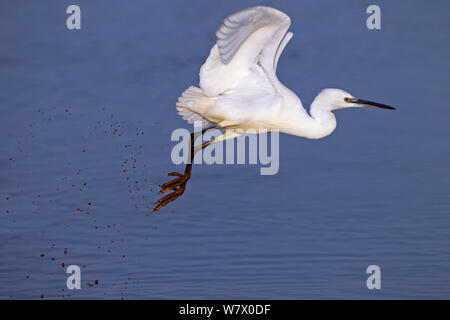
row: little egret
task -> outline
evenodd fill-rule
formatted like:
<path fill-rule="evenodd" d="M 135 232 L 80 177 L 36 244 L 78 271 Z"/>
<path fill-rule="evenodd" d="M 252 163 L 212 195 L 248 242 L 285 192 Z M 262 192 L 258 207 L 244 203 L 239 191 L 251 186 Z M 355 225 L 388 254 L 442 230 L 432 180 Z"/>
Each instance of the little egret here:
<path fill-rule="evenodd" d="M 282 52 L 293 36 L 293 32 L 287 32 L 290 25 L 290 18 L 281 11 L 268 7 L 259 6 L 240 11 L 229 16 L 216 33 L 217 39 L 200 71 L 200 87 L 191 86 L 183 92 L 176 105 L 179 114 L 190 123 L 201 121 L 203 127 L 213 125 L 202 132 L 214 128 L 222 129 L 224 134 L 194 149 L 195 136 L 192 132 L 190 142 L 191 146 L 190 157 L 191 162 L 187 164 L 184 174 L 173 172 L 168 176 L 177 176 L 174 180 L 161 185 L 160 193 L 172 190 L 170 194 L 158 200 L 155 212 L 183 194 L 187 183 L 191 175 L 191 165 L 195 152 L 210 144 L 239 136 L 235 129 L 278 130 L 284 133 L 312 139 L 319 139 L 329 135 L 336 129 L 336 118 L 332 111 L 352 107 L 375 107 L 394 110 L 395 108 L 383 104 L 356 98 L 349 93 L 339 89 L 323 89 L 312 102 L 309 113 L 305 110 L 298 96 L 281 83 L 276 76 L 277 63 Z"/>

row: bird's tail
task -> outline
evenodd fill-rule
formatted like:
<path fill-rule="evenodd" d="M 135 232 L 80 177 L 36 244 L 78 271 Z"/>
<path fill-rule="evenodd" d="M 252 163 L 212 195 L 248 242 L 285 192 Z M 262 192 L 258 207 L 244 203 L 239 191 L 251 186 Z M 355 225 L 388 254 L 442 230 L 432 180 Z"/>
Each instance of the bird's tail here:
<path fill-rule="evenodd" d="M 209 126 L 210 122 L 202 116 L 207 112 L 212 105 L 214 105 L 215 99 L 211 97 L 204 95 L 202 89 L 194 86 L 190 86 L 189 88 L 185 90 L 179 98 L 176 107 L 179 113 L 183 118 L 185 120 L 192 124 L 196 121 L 202 121 L 202 126 L 204 127 Z"/>

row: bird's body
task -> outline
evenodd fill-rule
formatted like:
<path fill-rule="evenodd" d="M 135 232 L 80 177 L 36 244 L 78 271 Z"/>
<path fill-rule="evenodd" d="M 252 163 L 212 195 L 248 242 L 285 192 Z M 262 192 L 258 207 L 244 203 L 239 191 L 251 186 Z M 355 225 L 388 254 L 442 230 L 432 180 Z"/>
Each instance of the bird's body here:
<path fill-rule="evenodd" d="M 308 138 L 321 138 L 331 133 L 336 126 L 335 118 L 331 113 L 325 123 L 319 122 L 305 110 L 298 96 L 281 83 L 276 76 L 276 69 L 279 57 L 293 34 L 287 31 L 290 25 L 290 18 L 285 14 L 275 9 L 267 7 L 254 7 L 234 14 L 227 18 L 222 26 L 217 32 L 218 41 L 211 50 L 209 56 L 200 70 L 200 88 L 194 87 L 188 88 L 180 98 L 176 106 L 183 118 L 192 123 L 196 120 L 202 120 L 204 125 L 211 123 L 231 129 L 257 129 L 275 130 Z"/>
<path fill-rule="evenodd" d="M 294 34 L 288 31 L 291 21 L 287 15 L 273 8 L 259 6 L 237 12 L 225 19 L 224 23 L 216 33 L 217 41 L 200 70 L 200 87 L 191 86 L 183 92 L 176 105 L 179 114 L 190 123 L 201 121 L 204 127 L 212 125 L 225 131 L 221 136 L 201 146 L 200 149 L 209 144 L 238 136 L 245 130 L 250 129 L 254 132 L 279 130 L 281 132 L 312 139 L 322 138 L 332 133 L 336 127 L 336 119 L 332 111 L 338 109 L 354 107 L 371 106 L 389 109 L 395 108 L 369 101 L 358 99 L 347 92 L 339 89 L 323 89 L 311 104 L 309 112 L 305 110 L 299 97 L 280 82 L 276 74 L 277 64 L 283 50 Z M 190 176 L 191 167 L 189 163 L 184 175 L 174 173 L 178 178 L 161 186 L 163 192 L 174 189 L 174 193 L 162 198 L 155 211 L 181 195 Z M 195 153 L 192 137 L 191 142 L 191 159 Z"/>

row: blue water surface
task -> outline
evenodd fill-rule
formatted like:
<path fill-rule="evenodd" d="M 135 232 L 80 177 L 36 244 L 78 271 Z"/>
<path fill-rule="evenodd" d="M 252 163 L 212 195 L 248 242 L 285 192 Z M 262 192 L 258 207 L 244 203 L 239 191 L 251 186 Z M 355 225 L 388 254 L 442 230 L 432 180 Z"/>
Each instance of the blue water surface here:
<path fill-rule="evenodd" d="M 57 0 L 35 1 L 15 0 L 0 3 L 0 299 L 74 298 L 138 299 L 230 299 L 295 299 L 450 298 L 450 285 L 449 114 L 450 88 L 449 2 L 443 1 L 312 1 L 231 1 Z M 396 112 L 372 108 L 337 111 L 338 129 L 329 137 L 316 141 L 280 134 L 280 170 L 276 176 L 260 176 L 259 165 L 196 165 L 184 196 L 152 215 L 160 184 L 167 181 L 167 172 L 184 169 L 171 162 L 171 132 L 177 128 L 193 129 L 176 114 L 175 103 L 182 90 L 198 83 L 198 71 L 215 40 L 215 32 L 227 14 L 256 5 L 270 5 L 290 15 L 294 34 L 278 65 L 278 77 L 308 105 L 323 87 L 343 88 L 355 96 L 396 106 Z M 82 8 L 82 30 L 66 29 L 66 7 L 75 3 Z M 366 7 L 376 2 L 381 8 L 381 30 L 366 29 Z M 68 291 L 66 267 L 73 264 L 81 267 L 83 289 Z M 381 267 L 381 290 L 366 289 L 366 268 L 373 264 Z"/>

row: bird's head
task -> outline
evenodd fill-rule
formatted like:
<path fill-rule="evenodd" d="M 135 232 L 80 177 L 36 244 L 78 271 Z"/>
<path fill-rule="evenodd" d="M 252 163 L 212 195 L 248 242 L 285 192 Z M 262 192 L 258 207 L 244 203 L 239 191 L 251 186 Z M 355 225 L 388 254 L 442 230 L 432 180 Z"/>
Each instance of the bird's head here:
<path fill-rule="evenodd" d="M 356 98 L 349 93 L 343 90 L 339 89 L 323 89 L 315 99 L 313 103 L 329 108 L 330 111 L 340 109 L 355 107 L 374 107 L 392 110 L 395 110 L 395 108 L 390 106 L 375 102 L 367 100 Z"/>

